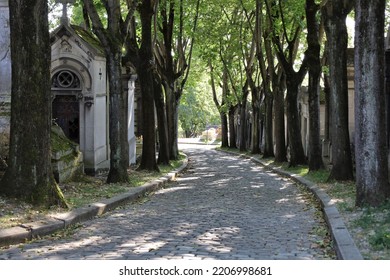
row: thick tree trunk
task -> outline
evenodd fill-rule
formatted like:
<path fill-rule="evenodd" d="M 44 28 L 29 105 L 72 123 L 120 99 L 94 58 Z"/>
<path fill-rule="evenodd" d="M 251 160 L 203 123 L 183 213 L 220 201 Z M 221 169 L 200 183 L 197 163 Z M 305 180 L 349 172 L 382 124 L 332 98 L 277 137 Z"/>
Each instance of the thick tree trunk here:
<path fill-rule="evenodd" d="M 228 121 L 226 113 L 222 112 L 220 112 L 221 124 L 221 146 L 222 148 L 226 148 L 229 146 L 228 139 Z"/>
<path fill-rule="evenodd" d="M 384 22 L 385 0 L 356 0 L 356 7 L 355 66 L 355 123 L 356 185 L 357 189 L 356 204 L 358 206 L 368 205 L 377 206 L 384 202 L 390 196 L 390 190 L 388 180 L 388 170 L 386 141 L 387 137 L 386 128 L 386 117 L 384 81 L 384 63 L 385 59 L 384 54 Z"/>
<path fill-rule="evenodd" d="M 329 179 L 342 180 L 353 180 L 353 169 L 349 134 L 348 123 L 348 91 L 347 68 L 347 57 L 348 35 L 346 25 L 346 17 L 351 10 L 344 6 L 345 2 L 333 0 L 327 2 L 322 11 L 325 21 L 325 29 L 328 42 L 328 55 L 330 86 L 330 124 L 332 152 L 332 169 Z"/>
<path fill-rule="evenodd" d="M 141 160 L 140 166 L 137 168 L 140 170 L 159 171 L 156 160 L 156 132 L 155 117 L 154 94 L 153 83 L 154 75 L 153 71 L 154 67 L 153 63 L 152 40 L 152 26 L 153 6 L 150 0 L 144 0 L 140 6 L 140 12 L 142 27 L 142 41 L 139 53 L 140 59 L 137 67 L 137 71 L 139 78 L 142 96 L 142 110 L 143 132 L 143 140 Z"/>
<path fill-rule="evenodd" d="M 169 151 L 171 161 L 178 159 L 179 154 L 178 141 L 178 110 L 179 102 L 176 97 L 173 87 L 166 84 L 164 84 L 165 91 L 166 95 L 166 112 L 168 128 Z"/>
<path fill-rule="evenodd" d="M 324 130 L 325 137 L 324 135 L 325 140 L 330 140 L 331 136 L 330 129 L 330 87 L 329 76 L 326 74 L 324 74 L 324 83 L 325 103 L 325 132 Z"/>
<path fill-rule="evenodd" d="M 252 132 L 251 149 L 251 153 L 254 154 L 259 154 L 261 153 L 260 144 L 260 109 L 258 105 L 259 104 L 254 104 L 257 102 L 253 102 L 252 109 L 253 118 L 252 127 Z"/>
<path fill-rule="evenodd" d="M 155 77 L 154 82 L 154 98 L 156 106 L 157 119 L 159 144 L 158 160 L 157 163 L 160 164 L 169 165 L 170 161 L 169 150 L 168 134 L 167 123 L 166 112 L 163 92 L 162 91 L 162 86 L 160 82 Z"/>
<path fill-rule="evenodd" d="M 309 164 L 309 170 L 314 171 L 318 170 L 324 167 L 322 157 L 322 148 L 320 136 L 320 102 L 319 93 L 320 89 L 319 82 L 319 77 L 314 77 L 318 74 L 313 74 L 314 76 L 309 76 L 309 148 L 308 152 Z"/>
<path fill-rule="evenodd" d="M 275 119 L 274 122 L 275 138 L 274 136 L 275 142 L 275 162 L 286 162 L 287 158 L 285 132 L 285 111 L 284 106 L 285 108 L 284 93 L 284 86 L 281 84 L 284 84 L 284 79 L 281 79 L 278 87 L 274 88 L 274 115 Z"/>
<path fill-rule="evenodd" d="M 238 106 L 231 106 L 230 105 L 228 114 L 229 116 L 229 147 L 234 149 L 237 148 L 236 130 L 235 121 L 235 115 L 236 107 Z"/>
<path fill-rule="evenodd" d="M 300 80 L 291 76 L 287 80 L 286 113 L 287 113 L 288 129 L 287 127 L 288 134 L 290 153 L 290 166 L 295 166 L 301 164 L 306 164 L 306 158 L 304 152 L 301 135 L 300 124 L 300 120 L 298 112 L 298 89 L 300 84 Z"/>
<path fill-rule="evenodd" d="M 67 206 L 64 198 L 52 175 L 51 160 L 50 136 L 51 130 L 51 101 L 50 64 L 51 58 L 47 1 L 43 0 L 29 1 L 18 0 L 20 1 L 9 1 L 10 13 L 11 43 L 12 72 L 11 107 L 11 126 L 8 168 L 0 183 L 0 193 L 10 196 L 21 198 L 34 204 L 47 206 L 56 205 Z"/>
<path fill-rule="evenodd" d="M 322 151 L 322 147 L 320 137 L 320 79 L 321 71 L 320 48 L 321 50 L 319 39 L 319 25 L 316 17 L 319 6 L 315 4 L 315 0 L 306 0 L 306 7 L 307 29 L 308 30 L 307 37 L 308 48 L 306 52 L 309 71 L 309 85 L 308 89 L 309 95 L 309 148 L 308 152 L 309 164 L 309 170 L 314 171 L 323 168 Z"/>
<path fill-rule="evenodd" d="M 271 93 L 265 93 L 265 111 L 266 109 L 265 118 L 265 142 L 263 156 L 265 158 L 272 157 L 274 156 L 273 135 L 273 97 Z"/>
<path fill-rule="evenodd" d="M 247 128 L 246 130 L 247 116 L 247 93 L 243 93 L 243 99 L 240 108 L 240 133 L 239 140 L 240 138 L 239 145 L 239 149 L 241 152 L 245 152 L 247 149 L 246 141 L 247 139 L 247 134 L 246 136 Z"/>
<path fill-rule="evenodd" d="M 129 180 L 129 176 L 127 171 L 129 166 L 129 153 L 127 119 L 128 119 L 126 107 L 128 97 L 128 93 L 124 91 L 122 83 L 121 58 L 122 52 L 112 53 L 112 49 L 107 49 L 106 52 L 108 73 L 109 77 L 109 122 L 110 158 L 110 170 L 107 179 L 107 183 L 128 182 Z"/>

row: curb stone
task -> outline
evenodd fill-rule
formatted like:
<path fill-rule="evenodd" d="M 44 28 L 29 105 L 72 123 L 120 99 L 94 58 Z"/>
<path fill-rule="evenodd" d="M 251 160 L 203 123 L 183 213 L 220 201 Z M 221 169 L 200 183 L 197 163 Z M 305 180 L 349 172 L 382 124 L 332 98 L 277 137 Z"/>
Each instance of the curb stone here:
<path fill-rule="evenodd" d="M 322 210 L 333 240 L 337 258 L 341 260 L 363 260 L 363 258 L 348 230 L 338 210 L 327 193 L 314 183 L 298 175 L 290 173 L 281 169 L 282 168 L 271 167 L 259 159 L 247 155 L 243 155 L 232 151 L 227 151 L 219 150 L 219 151 L 245 158 L 247 158 L 282 176 L 289 178 L 298 183 L 304 186 L 315 195 L 316 199 L 320 202 Z"/>
<path fill-rule="evenodd" d="M 11 228 L 1 229 L 0 232 L 0 246 L 6 246 L 31 241 L 32 239 L 52 234 L 57 231 L 78 223 L 100 216 L 124 204 L 135 201 L 151 193 L 163 188 L 165 184 L 176 179 L 176 177 L 188 166 L 188 157 L 186 156 L 183 163 L 180 167 L 164 176 L 138 187 L 133 188 L 126 192 L 105 200 L 87 205 L 83 207 L 77 208 L 69 212 L 54 215 L 50 215 L 45 219 L 40 221 L 22 224 Z"/>

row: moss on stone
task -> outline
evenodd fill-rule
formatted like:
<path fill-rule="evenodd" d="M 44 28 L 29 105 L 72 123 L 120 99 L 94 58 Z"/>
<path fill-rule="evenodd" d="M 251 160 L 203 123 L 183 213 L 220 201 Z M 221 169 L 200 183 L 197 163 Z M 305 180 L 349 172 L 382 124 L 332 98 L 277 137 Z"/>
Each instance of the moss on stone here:
<path fill-rule="evenodd" d="M 64 132 L 62 130 L 59 126 L 55 125 L 53 125 L 51 131 L 51 143 L 52 153 L 58 152 L 71 150 L 75 150 L 77 146 L 77 144 L 73 142 L 65 136 Z"/>

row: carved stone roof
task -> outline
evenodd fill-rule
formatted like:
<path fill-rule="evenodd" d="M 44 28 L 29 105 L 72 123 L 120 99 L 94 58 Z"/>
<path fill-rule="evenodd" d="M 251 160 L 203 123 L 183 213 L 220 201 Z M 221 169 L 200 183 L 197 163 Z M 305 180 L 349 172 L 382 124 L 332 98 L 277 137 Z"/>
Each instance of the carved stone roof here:
<path fill-rule="evenodd" d="M 69 37 L 76 37 L 75 41 L 80 44 L 84 45 L 93 55 L 104 56 L 104 50 L 100 42 L 93 33 L 87 30 L 82 27 L 75 25 L 70 25 L 60 24 L 51 34 L 51 44 L 59 40 L 65 35 Z"/>

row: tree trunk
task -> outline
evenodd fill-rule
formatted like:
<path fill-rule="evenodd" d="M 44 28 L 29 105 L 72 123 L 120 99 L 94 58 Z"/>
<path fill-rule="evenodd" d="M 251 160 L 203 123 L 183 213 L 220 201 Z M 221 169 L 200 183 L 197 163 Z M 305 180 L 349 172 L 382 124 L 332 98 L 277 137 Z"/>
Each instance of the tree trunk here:
<path fill-rule="evenodd" d="M 288 126 L 287 130 L 288 134 L 290 153 L 290 159 L 289 166 L 295 166 L 301 164 L 306 164 L 306 158 L 304 152 L 301 135 L 300 122 L 298 111 L 298 92 L 301 81 L 293 76 L 296 75 L 291 75 L 287 80 L 287 90 L 286 103 Z"/>
<path fill-rule="evenodd" d="M 164 87 L 166 95 L 166 108 L 167 114 L 166 112 L 167 119 L 168 129 L 169 149 L 170 159 L 174 160 L 178 159 L 179 154 L 178 143 L 178 111 L 179 101 L 177 100 L 174 88 L 164 83 Z"/>
<path fill-rule="evenodd" d="M 222 141 L 221 146 L 222 148 L 226 148 L 229 146 L 228 139 L 228 119 L 226 113 L 222 112 L 220 112 L 221 124 L 221 133 Z"/>
<path fill-rule="evenodd" d="M 326 74 L 324 74 L 324 83 L 325 103 L 325 132 L 324 130 L 325 137 L 323 137 L 327 140 L 330 140 L 331 136 L 330 129 L 330 87 L 329 76 Z"/>
<path fill-rule="evenodd" d="M 253 116 L 252 129 L 252 137 L 251 144 L 252 142 L 251 153 L 254 154 L 259 154 L 261 153 L 260 144 L 260 111 L 258 98 L 255 98 L 252 96 L 252 112 Z M 253 91 L 252 90 L 252 95 L 254 95 Z M 258 95 L 258 93 L 254 93 L 257 95 Z"/>
<path fill-rule="evenodd" d="M 47 206 L 56 205 L 67 206 L 64 197 L 54 179 L 51 166 L 51 148 L 50 144 L 51 122 L 51 94 L 50 71 L 51 52 L 48 21 L 48 10 L 47 1 L 43 0 L 29 1 L 9 1 L 10 15 L 11 41 L 12 74 L 11 105 L 11 128 L 8 167 L 0 183 L 0 192 L 6 195 L 23 199 L 34 204 Z"/>
<path fill-rule="evenodd" d="M 265 141 L 263 157 L 266 158 L 272 157 L 274 156 L 273 135 L 273 95 L 270 93 L 265 93 L 265 112 L 266 110 L 265 117 Z"/>
<path fill-rule="evenodd" d="M 245 89 L 243 93 L 243 99 L 241 103 L 240 110 L 240 135 L 239 148 L 241 152 L 245 152 L 247 150 L 247 146 L 246 143 L 247 137 L 246 133 L 247 131 L 246 127 L 247 117 L 247 101 L 248 91 Z"/>
<path fill-rule="evenodd" d="M 309 148 L 308 152 L 309 164 L 309 170 L 314 171 L 323 168 L 322 151 L 320 136 L 320 83 L 321 69 L 320 50 L 321 48 L 319 38 L 319 25 L 316 17 L 319 6 L 315 4 L 315 0 L 306 0 L 306 7 L 307 29 L 308 30 L 307 37 L 308 48 L 306 52 L 309 72 L 309 85 L 308 89 L 309 95 Z"/>
<path fill-rule="evenodd" d="M 384 202 L 390 196 L 390 190 L 388 180 L 388 170 L 386 141 L 387 137 L 386 128 L 386 115 L 384 81 L 384 70 L 385 66 L 384 47 L 384 22 L 385 0 L 356 0 L 356 7 L 355 61 L 355 123 L 356 185 L 357 189 L 356 204 L 358 206 L 368 205 L 377 206 Z"/>
<path fill-rule="evenodd" d="M 152 28 L 153 5 L 150 0 L 144 0 L 139 8 L 140 12 L 142 27 L 142 41 L 139 53 L 140 59 L 137 67 L 137 71 L 139 78 L 142 96 L 142 110 L 143 132 L 143 141 L 141 161 L 140 165 L 138 169 L 139 170 L 159 171 L 156 160 L 156 132 L 155 117 L 154 94 L 153 83 L 154 75 L 153 71 L 154 67 L 153 61 L 152 42 Z"/>
<path fill-rule="evenodd" d="M 274 122 L 275 132 L 275 162 L 287 162 L 287 157 L 285 133 L 285 113 L 284 86 L 285 82 L 283 73 L 280 78 L 277 86 L 273 89 L 274 95 L 274 114 L 275 118 Z M 282 71 L 284 70 L 279 70 Z"/>
<path fill-rule="evenodd" d="M 236 107 L 238 106 L 232 106 L 232 104 L 229 108 L 229 147 L 235 149 L 237 148 L 236 132 L 235 119 L 235 115 Z"/>
<path fill-rule="evenodd" d="M 348 35 L 346 25 L 346 18 L 349 12 L 352 7 L 345 7 L 345 1 L 339 1 L 333 0 L 327 2 L 322 11 L 325 21 L 325 27 L 328 43 L 328 55 L 330 86 L 330 123 L 332 154 L 332 169 L 329 179 L 342 180 L 353 180 L 353 169 L 351 153 L 349 132 L 348 125 L 348 91 L 347 68 L 347 57 Z"/>
<path fill-rule="evenodd" d="M 107 64 L 109 80 L 109 132 L 110 148 L 110 170 L 107 179 L 107 183 L 128 182 L 129 180 L 128 170 L 129 162 L 129 153 L 127 121 L 128 118 L 127 113 L 126 106 L 128 98 L 128 93 L 124 91 L 122 83 L 121 58 L 121 52 L 113 53 L 111 48 L 106 49 Z"/>
<path fill-rule="evenodd" d="M 155 78 L 154 81 L 154 98 L 156 106 L 157 119 L 158 129 L 159 146 L 158 159 L 157 163 L 160 164 L 169 165 L 170 161 L 169 150 L 168 134 L 165 104 L 164 99 L 164 95 L 163 95 L 161 82 Z"/>

